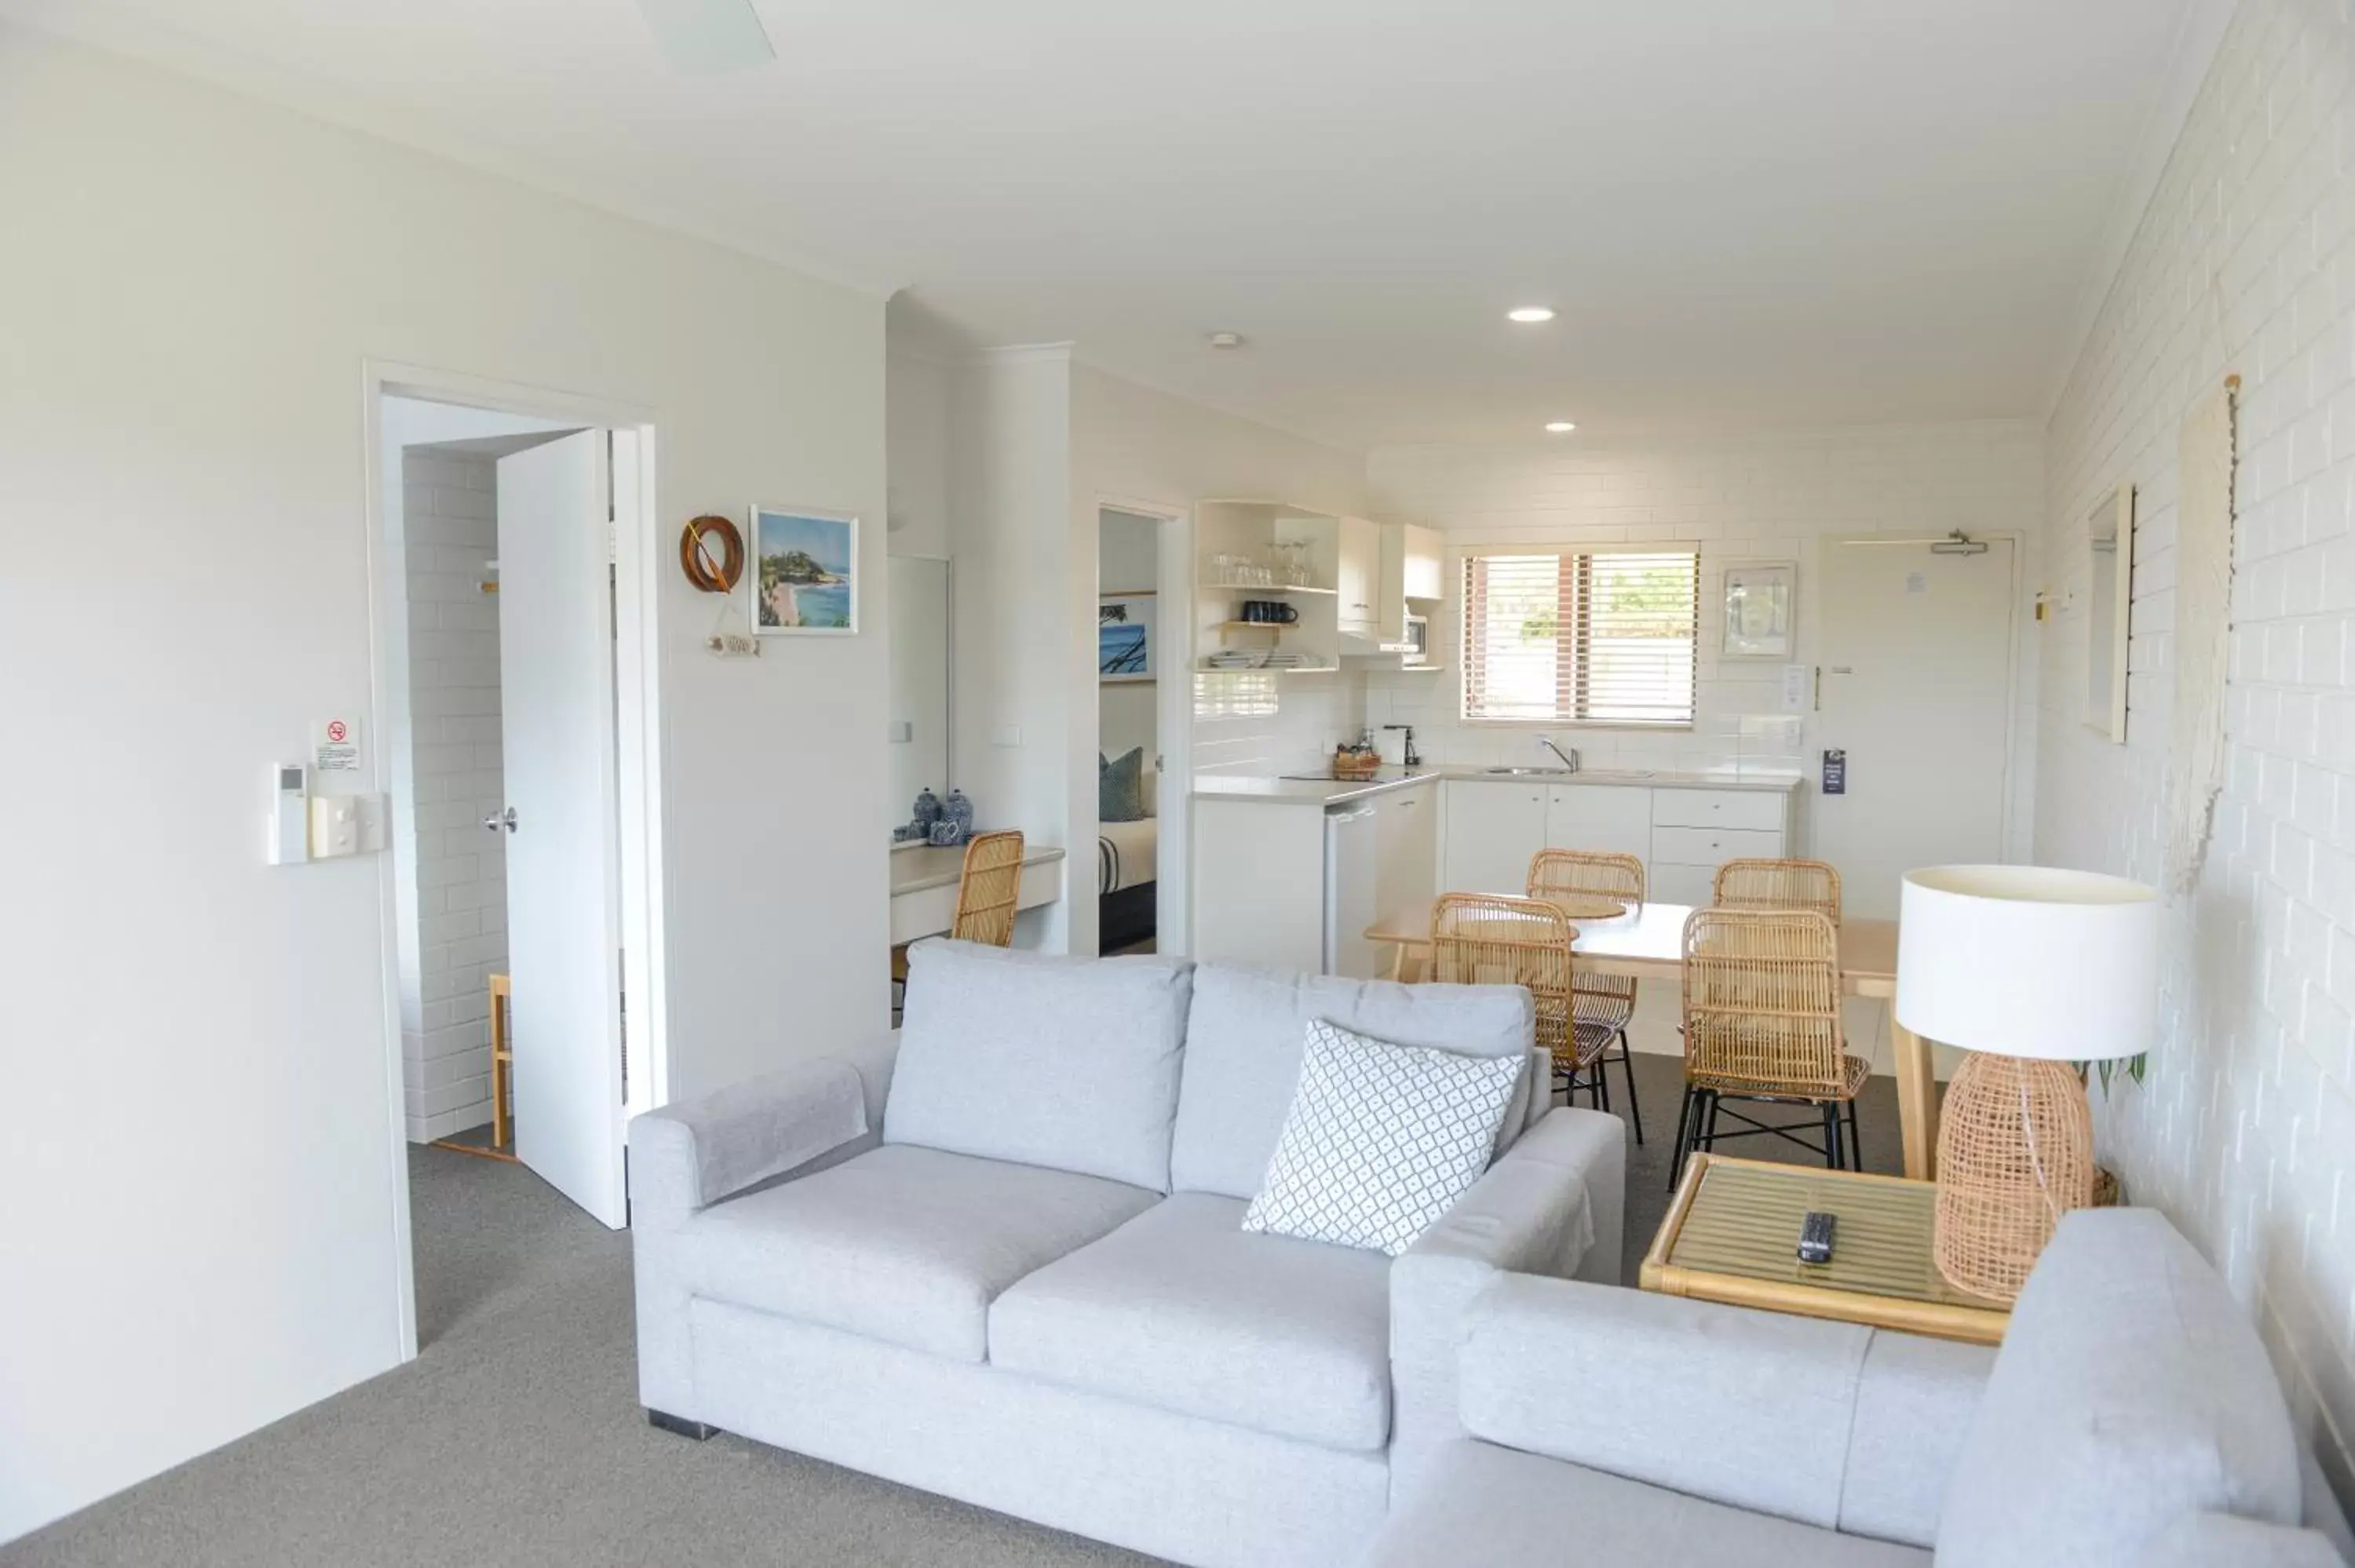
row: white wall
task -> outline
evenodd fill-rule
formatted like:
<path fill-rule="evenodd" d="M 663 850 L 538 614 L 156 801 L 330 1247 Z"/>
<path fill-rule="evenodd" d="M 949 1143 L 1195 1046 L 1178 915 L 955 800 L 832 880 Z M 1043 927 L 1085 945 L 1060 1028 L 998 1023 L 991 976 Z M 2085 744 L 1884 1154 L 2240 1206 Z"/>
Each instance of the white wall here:
<path fill-rule="evenodd" d="M 1069 778 L 1075 734 L 1094 728 L 1093 666 L 1083 692 L 1069 676 L 1068 651 L 1076 641 L 1069 618 L 1071 593 L 1092 575 L 1093 533 L 1075 538 L 1070 527 L 1071 395 L 1068 348 L 1053 345 L 992 350 L 951 371 L 949 411 L 950 543 L 954 564 L 954 780 L 974 801 L 978 828 L 1019 828 L 1035 843 L 1070 847 L 1075 842 Z M 1074 900 L 1068 896 L 1022 917 L 1017 927 L 1019 945 L 1066 951 Z M 1066 889 L 1092 887 L 1092 854 L 1066 860 Z M 1069 950 L 1092 952 L 1091 940 Z"/>
<path fill-rule="evenodd" d="M 1698 544 L 1702 569 L 1696 725 L 1687 733 L 1562 726 L 1559 736 L 1589 767 L 1809 772 L 1809 719 L 1782 711 L 1778 663 L 1720 660 L 1723 567 L 1728 561 L 1796 561 L 1799 622 L 1792 663 L 1814 660 L 1821 607 L 1817 571 L 1825 539 L 1889 535 L 2033 533 L 2041 517 L 2041 437 L 2026 422 L 1995 421 L 1943 425 L 1560 440 L 1492 447 L 1412 447 L 1378 450 L 1368 463 L 1375 506 L 1385 520 L 1422 522 L 1446 531 L 1455 543 L 1572 545 L 1668 542 Z M 1433 761 L 1483 764 L 1531 762 L 1535 745 L 1528 730 L 1463 726 L 1455 657 L 1460 592 L 1450 570 L 1448 604 L 1430 628 L 1438 673 L 1376 673 L 1366 678 L 1365 721 L 1413 724 L 1421 753 Z M 2032 609 L 2025 593 L 2016 619 L 2021 655 L 2010 853 L 2026 857 L 2034 780 Z M 1812 809 L 1812 789 L 1801 794 L 1802 814 Z"/>
<path fill-rule="evenodd" d="M 895 555 L 941 557 L 949 555 L 950 369 L 942 360 L 895 347 L 887 361 L 887 406 L 890 552 Z"/>
<path fill-rule="evenodd" d="M 401 1008 L 407 1121 L 410 1141 L 426 1142 L 491 1119 L 487 983 L 489 975 L 504 969 L 506 954 L 504 836 L 485 832 L 480 821 L 504 805 L 497 596 L 481 591 L 497 551 L 496 458 L 480 453 L 418 445 L 403 454 L 408 689 L 413 742 L 408 775 L 387 773 L 390 791 L 411 800 L 401 832 L 415 908 L 415 969 L 403 976 Z"/>
<path fill-rule="evenodd" d="M 9 482 L 0 535 L 0 723 L 16 754 L 59 765 L 0 768 L 7 885 L 44 894 L 0 902 L 0 1040 L 44 1044 L 9 1053 L 12 1137 L 0 1139 L 0 1190 L 10 1194 L 0 1269 L 0 1343 L 37 1352 L 0 1355 L 0 1537 L 16 1533 L 392 1365 L 399 1347 L 391 1226 L 402 1175 L 387 987 L 385 863 L 376 857 L 275 869 L 261 861 L 266 766 L 303 751 L 312 717 L 367 709 L 372 669 L 361 376 L 371 355 L 626 402 L 658 411 L 660 517 L 740 511 L 751 497 L 884 514 L 884 403 L 881 302 L 146 69 L 0 26 L 0 178 L 15 242 L 0 251 L 0 464 Z M 671 1092 L 692 1095 L 871 1027 L 886 1016 L 883 528 L 865 533 L 869 617 L 858 639 L 771 640 L 759 662 L 705 657 L 709 604 L 673 570 L 659 578 Z M 91 531 L 92 551 L 60 547 L 60 518 Z"/>
<path fill-rule="evenodd" d="M 2170 900 L 2161 1041 L 2150 1054 L 2147 1082 L 2095 1093 L 2098 1147 L 2136 1201 L 2159 1205 L 2207 1251 L 2252 1308 L 2341 1500 L 2354 1498 L 2348 1444 L 2355 1427 L 2355 536 L 2350 534 L 2355 471 L 2355 116 L 2349 96 L 2355 45 L 2341 7 L 2298 0 L 2243 0 L 2049 426 L 2045 585 L 2083 603 L 2087 513 L 2120 480 L 2137 487 L 2128 742 L 2115 747 L 2083 726 L 2082 619 L 2073 611 L 2045 629 L 2036 858 L 2160 882 L 2163 875 L 2179 427 L 2192 404 L 2232 371 L 2242 375 L 2228 773 L 2206 871 L 2196 895 Z"/>

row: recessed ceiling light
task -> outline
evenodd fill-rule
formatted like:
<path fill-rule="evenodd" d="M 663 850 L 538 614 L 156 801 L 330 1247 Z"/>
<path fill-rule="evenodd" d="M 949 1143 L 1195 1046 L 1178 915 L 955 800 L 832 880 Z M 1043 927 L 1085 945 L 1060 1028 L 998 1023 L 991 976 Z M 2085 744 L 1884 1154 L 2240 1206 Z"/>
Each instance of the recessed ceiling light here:
<path fill-rule="evenodd" d="M 1238 349 L 1243 345 L 1244 340 L 1241 334 L 1231 331 L 1221 331 L 1209 334 L 1207 339 L 1209 345 L 1215 349 L 1227 350 Z"/>
<path fill-rule="evenodd" d="M 1526 306 L 1513 309 L 1508 313 L 1508 320 L 1518 323 L 1533 324 L 1550 322 L 1555 318 L 1556 313 L 1552 308 L 1541 306 Z"/>
<path fill-rule="evenodd" d="M 1544 428 L 1548 433 L 1558 434 L 1569 433 L 1576 429 L 1574 422 L 1564 420 L 1548 422 Z"/>

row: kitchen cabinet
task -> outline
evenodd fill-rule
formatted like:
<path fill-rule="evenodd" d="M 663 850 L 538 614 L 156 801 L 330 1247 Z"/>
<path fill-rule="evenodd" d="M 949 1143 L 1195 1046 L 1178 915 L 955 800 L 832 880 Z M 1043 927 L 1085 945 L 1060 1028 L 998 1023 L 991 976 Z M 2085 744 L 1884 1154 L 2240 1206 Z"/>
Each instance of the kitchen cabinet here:
<path fill-rule="evenodd" d="M 1445 787 L 1444 891 L 1520 894 L 1526 887 L 1530 859 L 1547 842 L 1548 786 L 1525 780 L 1450 779 Z"/>
<path fill-rule="evenodd" d="M 1380 921 L 1385 925 L 1419 923 L 1438 890 L 1439 786 L 1426 783 L 1388 792 L 1377 797 L 1379 860 L 1376 885 L 1376 900 Z"/>
<path fill-rule="evenodd" d="M 1641 861 L 1649 861 L 1653 853 L 1653 790 L 1639 787 L 1558 784 L 1549 786 L 1543 847 L 1630 854 Z"/>
<path fill-rule="evenodd" d="M 1529 860 L 1542 847 L 1632 854 L 1646 863 L 1648 897 L 1657 902 L 1705 906 L 1711 901 L 1716 867 L 1730 858 L 1781 858 L 1791 853 L 1790 794 L 1774 789 L 1728 790 L 1615 784 L 1453 779 L 1445 783 L 1442 890 L 1510 892 L 1525 887 Z"/>
<path fill-rule="evenodd" d="M 1388 648 L 1404 643 L 1409 614 L 1428 614 L 1444 597 L 1442 535 L 1413 524 L 1381 524 L 1379 533 L 1380 561 L 1374 606 L 1375 641 Z"/>
<path fill-rule="evenodd" d="M 1372 639 L 1377 630 L 1378 613 L 1376 606 L 1380 564 L 1380 530 L 1370 520 L 1343 516 L 1336 520 L 1336 574 L 1337 626 L 1341 633 Z"/>

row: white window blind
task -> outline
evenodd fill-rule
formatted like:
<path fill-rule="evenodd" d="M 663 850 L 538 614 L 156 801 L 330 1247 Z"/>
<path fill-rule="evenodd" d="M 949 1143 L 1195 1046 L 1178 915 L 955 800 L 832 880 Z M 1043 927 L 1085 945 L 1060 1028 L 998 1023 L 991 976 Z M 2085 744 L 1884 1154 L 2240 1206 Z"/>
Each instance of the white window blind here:
<path fill-rule="evenodd" d="M 1465 718 L 1681 726 L 1691 724 L 1694 706 L 1699 572 L 1697 553 L 1688 551 L 1475 554 L 1464 561 L 1463 711 Z"/>

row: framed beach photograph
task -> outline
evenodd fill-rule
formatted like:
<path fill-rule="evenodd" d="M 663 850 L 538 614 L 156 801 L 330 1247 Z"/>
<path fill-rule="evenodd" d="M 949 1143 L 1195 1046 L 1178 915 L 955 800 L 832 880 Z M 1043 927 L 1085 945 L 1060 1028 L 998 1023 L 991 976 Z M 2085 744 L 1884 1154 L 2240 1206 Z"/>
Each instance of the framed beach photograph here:
<path fill-rule="evenodd" d="M 1789 661 L 1794 644 L 1796 619 L 1796 562 L 1754 563 L 1729 563 L 1724 569 L 1722 656 Z"/>
<path fill-rule="evenodd" d="M 855 634 L 858 630 L 858 518 L 848 514 L 752 506 L 751 547 L 756 570 L 747 574 L 752 584 L 755 628 L 761 635 L 816 634 Z"/>
<path fill-rule="evenodd" d="M 1153 595 L 1106 595 L 1099 600 L 1099 679 L 1105 683 L 1149 682 L 1156 676 L 1152 662 L 1156 600 Z"/>

